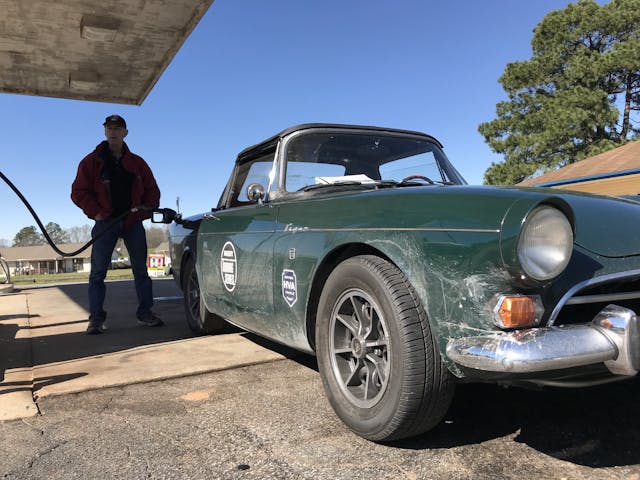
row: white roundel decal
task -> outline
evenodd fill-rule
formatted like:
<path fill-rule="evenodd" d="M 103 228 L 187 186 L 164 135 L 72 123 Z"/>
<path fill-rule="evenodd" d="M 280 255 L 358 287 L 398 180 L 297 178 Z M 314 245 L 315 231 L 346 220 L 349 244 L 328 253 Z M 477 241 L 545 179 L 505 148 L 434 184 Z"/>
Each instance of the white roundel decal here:
<path fill-rule="evenodd" d="M 231 292 L 235 289 L 237 277 L 237 262 L 235 248 L 231 242 L 226 242 L 222 249 L 220 269 L 223 283 L 226 289 Z"/>

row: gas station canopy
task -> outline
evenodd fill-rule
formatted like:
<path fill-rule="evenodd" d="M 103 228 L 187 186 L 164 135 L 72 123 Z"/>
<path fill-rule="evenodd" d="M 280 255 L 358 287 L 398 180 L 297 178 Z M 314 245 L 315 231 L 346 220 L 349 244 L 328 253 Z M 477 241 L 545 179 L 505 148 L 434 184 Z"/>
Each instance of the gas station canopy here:
<path fill-rule="evenodd" d="M 214 0 L 0 0 L 0 92 L 126 104 L 141 104 L 191 32 Z"/>

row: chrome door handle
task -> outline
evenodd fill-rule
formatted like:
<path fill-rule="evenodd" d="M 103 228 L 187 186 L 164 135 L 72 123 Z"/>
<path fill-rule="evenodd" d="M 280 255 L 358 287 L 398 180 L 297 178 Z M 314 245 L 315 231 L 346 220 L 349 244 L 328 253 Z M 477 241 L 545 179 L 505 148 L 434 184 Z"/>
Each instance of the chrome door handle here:
<path fill-rule="evenodd" d="M 221 219 L 212 213 L 206 213 L 203 215 L 203 219 L 206 220 L 214 220 L 218 221 Z"/>

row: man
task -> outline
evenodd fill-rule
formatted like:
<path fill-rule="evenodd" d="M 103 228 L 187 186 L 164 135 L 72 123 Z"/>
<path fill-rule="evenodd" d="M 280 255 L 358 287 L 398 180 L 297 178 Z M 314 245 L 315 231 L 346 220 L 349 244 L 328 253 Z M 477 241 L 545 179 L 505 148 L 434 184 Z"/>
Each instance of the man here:
<path fill-rule="evenodd" d="M 160 326 L 164 323 L 152 311 L 153 302 L 152 283 L 147 271 L 147 254 L 146 235 L 142 221 L 151 216 L 151 211 L 159 206 L 160 192 L 151 170 L 143 158 L 131 152 L 124 140 L 128 133 L 125 120 L 120 115 L 110 115 L 105 120 L 104 125 L 106 140 L 102 142 L 80 162 L 75 180 L 72 185 L 71 199 L 87 216 L 96 221 L 91 233 L 94 240 L 91 256 L 91 270 L 89 278 L 89 306 L 90 314 L 87 334 L 99 334 L 106 330 L 106 313 L 103 308 L 106 290 L 104 281 L 118 237 L 123 239 L 131 260 L 138 302 L 136 314 L 139 324 L 146 326 Z"/>

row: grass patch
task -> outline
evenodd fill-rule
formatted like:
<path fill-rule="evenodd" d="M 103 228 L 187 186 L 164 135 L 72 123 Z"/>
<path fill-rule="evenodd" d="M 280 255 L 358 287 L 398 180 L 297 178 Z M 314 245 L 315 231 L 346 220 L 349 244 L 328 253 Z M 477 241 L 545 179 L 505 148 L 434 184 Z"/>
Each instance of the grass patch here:
<path fill-rule="evenodd" d="M 48 274 L 34 275 L 11 275 L 11 283 L 15 285 L 40 284 L 63 283 L 69 283 L 88 282 L 89 274 L 88 272 L 75 272 L 71 273 Z M 124 280 L 133 279 L 132 269 L 116 269 L 107 271 L 107 280 Z"/>

